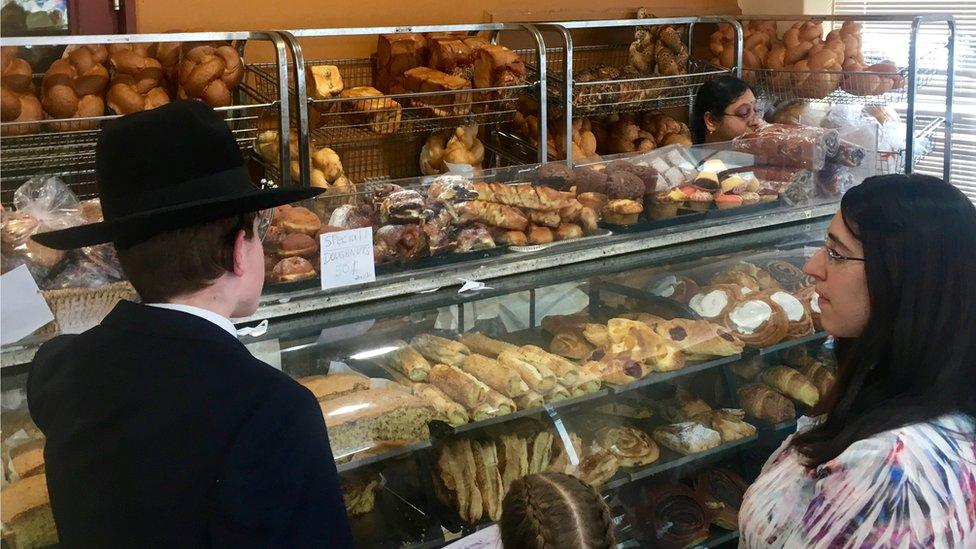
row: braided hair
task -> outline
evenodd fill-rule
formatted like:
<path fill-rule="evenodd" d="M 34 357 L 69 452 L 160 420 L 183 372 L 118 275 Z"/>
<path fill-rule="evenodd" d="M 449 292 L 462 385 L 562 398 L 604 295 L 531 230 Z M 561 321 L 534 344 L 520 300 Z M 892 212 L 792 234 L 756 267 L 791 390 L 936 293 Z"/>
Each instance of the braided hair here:
<path fill-rule="evenodd" d="M 609 509 L 596 490 L 578 478 L 560 473 L 543 473 L 526 476 L 513 482 L 503 502 L 503 512 L 500 524 L 502 542 L 505 549 L 612 549 L 616 544 Z"/>

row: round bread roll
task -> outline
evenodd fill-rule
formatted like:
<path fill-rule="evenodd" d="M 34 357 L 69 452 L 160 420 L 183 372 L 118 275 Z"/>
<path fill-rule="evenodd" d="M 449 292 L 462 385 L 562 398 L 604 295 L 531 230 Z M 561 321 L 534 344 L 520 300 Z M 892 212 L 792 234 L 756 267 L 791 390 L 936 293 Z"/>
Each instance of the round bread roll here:
<path fill-rule="evenodd" d="M 287 232 L 303 233 L 310 236 L 314 236 L 322 225 L 321 221 L 315 213 L 303 207 L 291 207 L 281 213 L 281 221 L 280 226 Z"/>

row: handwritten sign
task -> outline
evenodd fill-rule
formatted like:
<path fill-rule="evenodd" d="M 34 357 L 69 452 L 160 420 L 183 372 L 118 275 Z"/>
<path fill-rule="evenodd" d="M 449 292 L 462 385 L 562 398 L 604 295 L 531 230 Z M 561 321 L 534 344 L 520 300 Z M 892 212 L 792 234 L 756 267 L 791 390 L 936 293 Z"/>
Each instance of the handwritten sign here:
<path fill-rule="evenodd" d="M 321 286 L 323 290 L 332 289 L 375 281 L 373 242 L 373 233 L 371 227 L 326 233 L 320 235 L 321 263 Z"/>
<path fill-rule="evenodd" d="M 18 341 L 55 319 L 53 315 L 33 278 L 25 265 L 21 265 L 0 277 L 0 300 L 3 304 L 0 319 L 2 336 L 0 339 L 4 345 Z"/>

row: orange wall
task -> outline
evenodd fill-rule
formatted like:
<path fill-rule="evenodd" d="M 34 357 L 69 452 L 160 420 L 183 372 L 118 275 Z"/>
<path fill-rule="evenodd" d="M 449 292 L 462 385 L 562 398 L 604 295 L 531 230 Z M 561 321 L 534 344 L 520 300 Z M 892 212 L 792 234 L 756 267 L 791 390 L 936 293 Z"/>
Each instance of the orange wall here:
<path fill-rule="evenodd" d="M 557 4 L 547 0 L 488 0 L 483 2 L 431 0 L 362 0 L 339 2 L 325 2 L 312 0 L 168 0 L 136 0 L 136 22 L 138 32 L 163 32 L 173 30 L 241 30 L 444 24 L 536 20 L 605 19 L 634 17 L 638 5 L 647 5 L 659 16 L 718 14 L 740 12 L 735 0 L 650 0 L 643 4 L 622 0 L 602 0 L 596 9 L 592 0 L 562 0 Z M 307 40 L 302 43 L 307 59 L 317 59 L 368 55 L 375 50 L 375 37 L 335 40 Z"/>

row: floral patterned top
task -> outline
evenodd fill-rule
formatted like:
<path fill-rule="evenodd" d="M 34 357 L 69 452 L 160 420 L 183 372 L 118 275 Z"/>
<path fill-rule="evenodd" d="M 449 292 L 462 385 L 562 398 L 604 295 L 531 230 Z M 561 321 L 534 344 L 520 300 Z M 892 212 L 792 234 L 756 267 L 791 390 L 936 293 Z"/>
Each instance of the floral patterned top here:
<path fill-rule="evenodd" d="M 855 443 L 834 460 L 812 469 L 804 466 L 798 453 L 788 446 L 792 436 L 770 457 L 758 478 L 745 495 L 739 514 L 740 548 L 937 548 L 976 548 L 976 428 L 972 419 L 962 415 L 948 415 L 930 423 L 915 424 L 882 433 Z M 798 432 L 815 425 L 815 419 L 799 418 Z"/>

